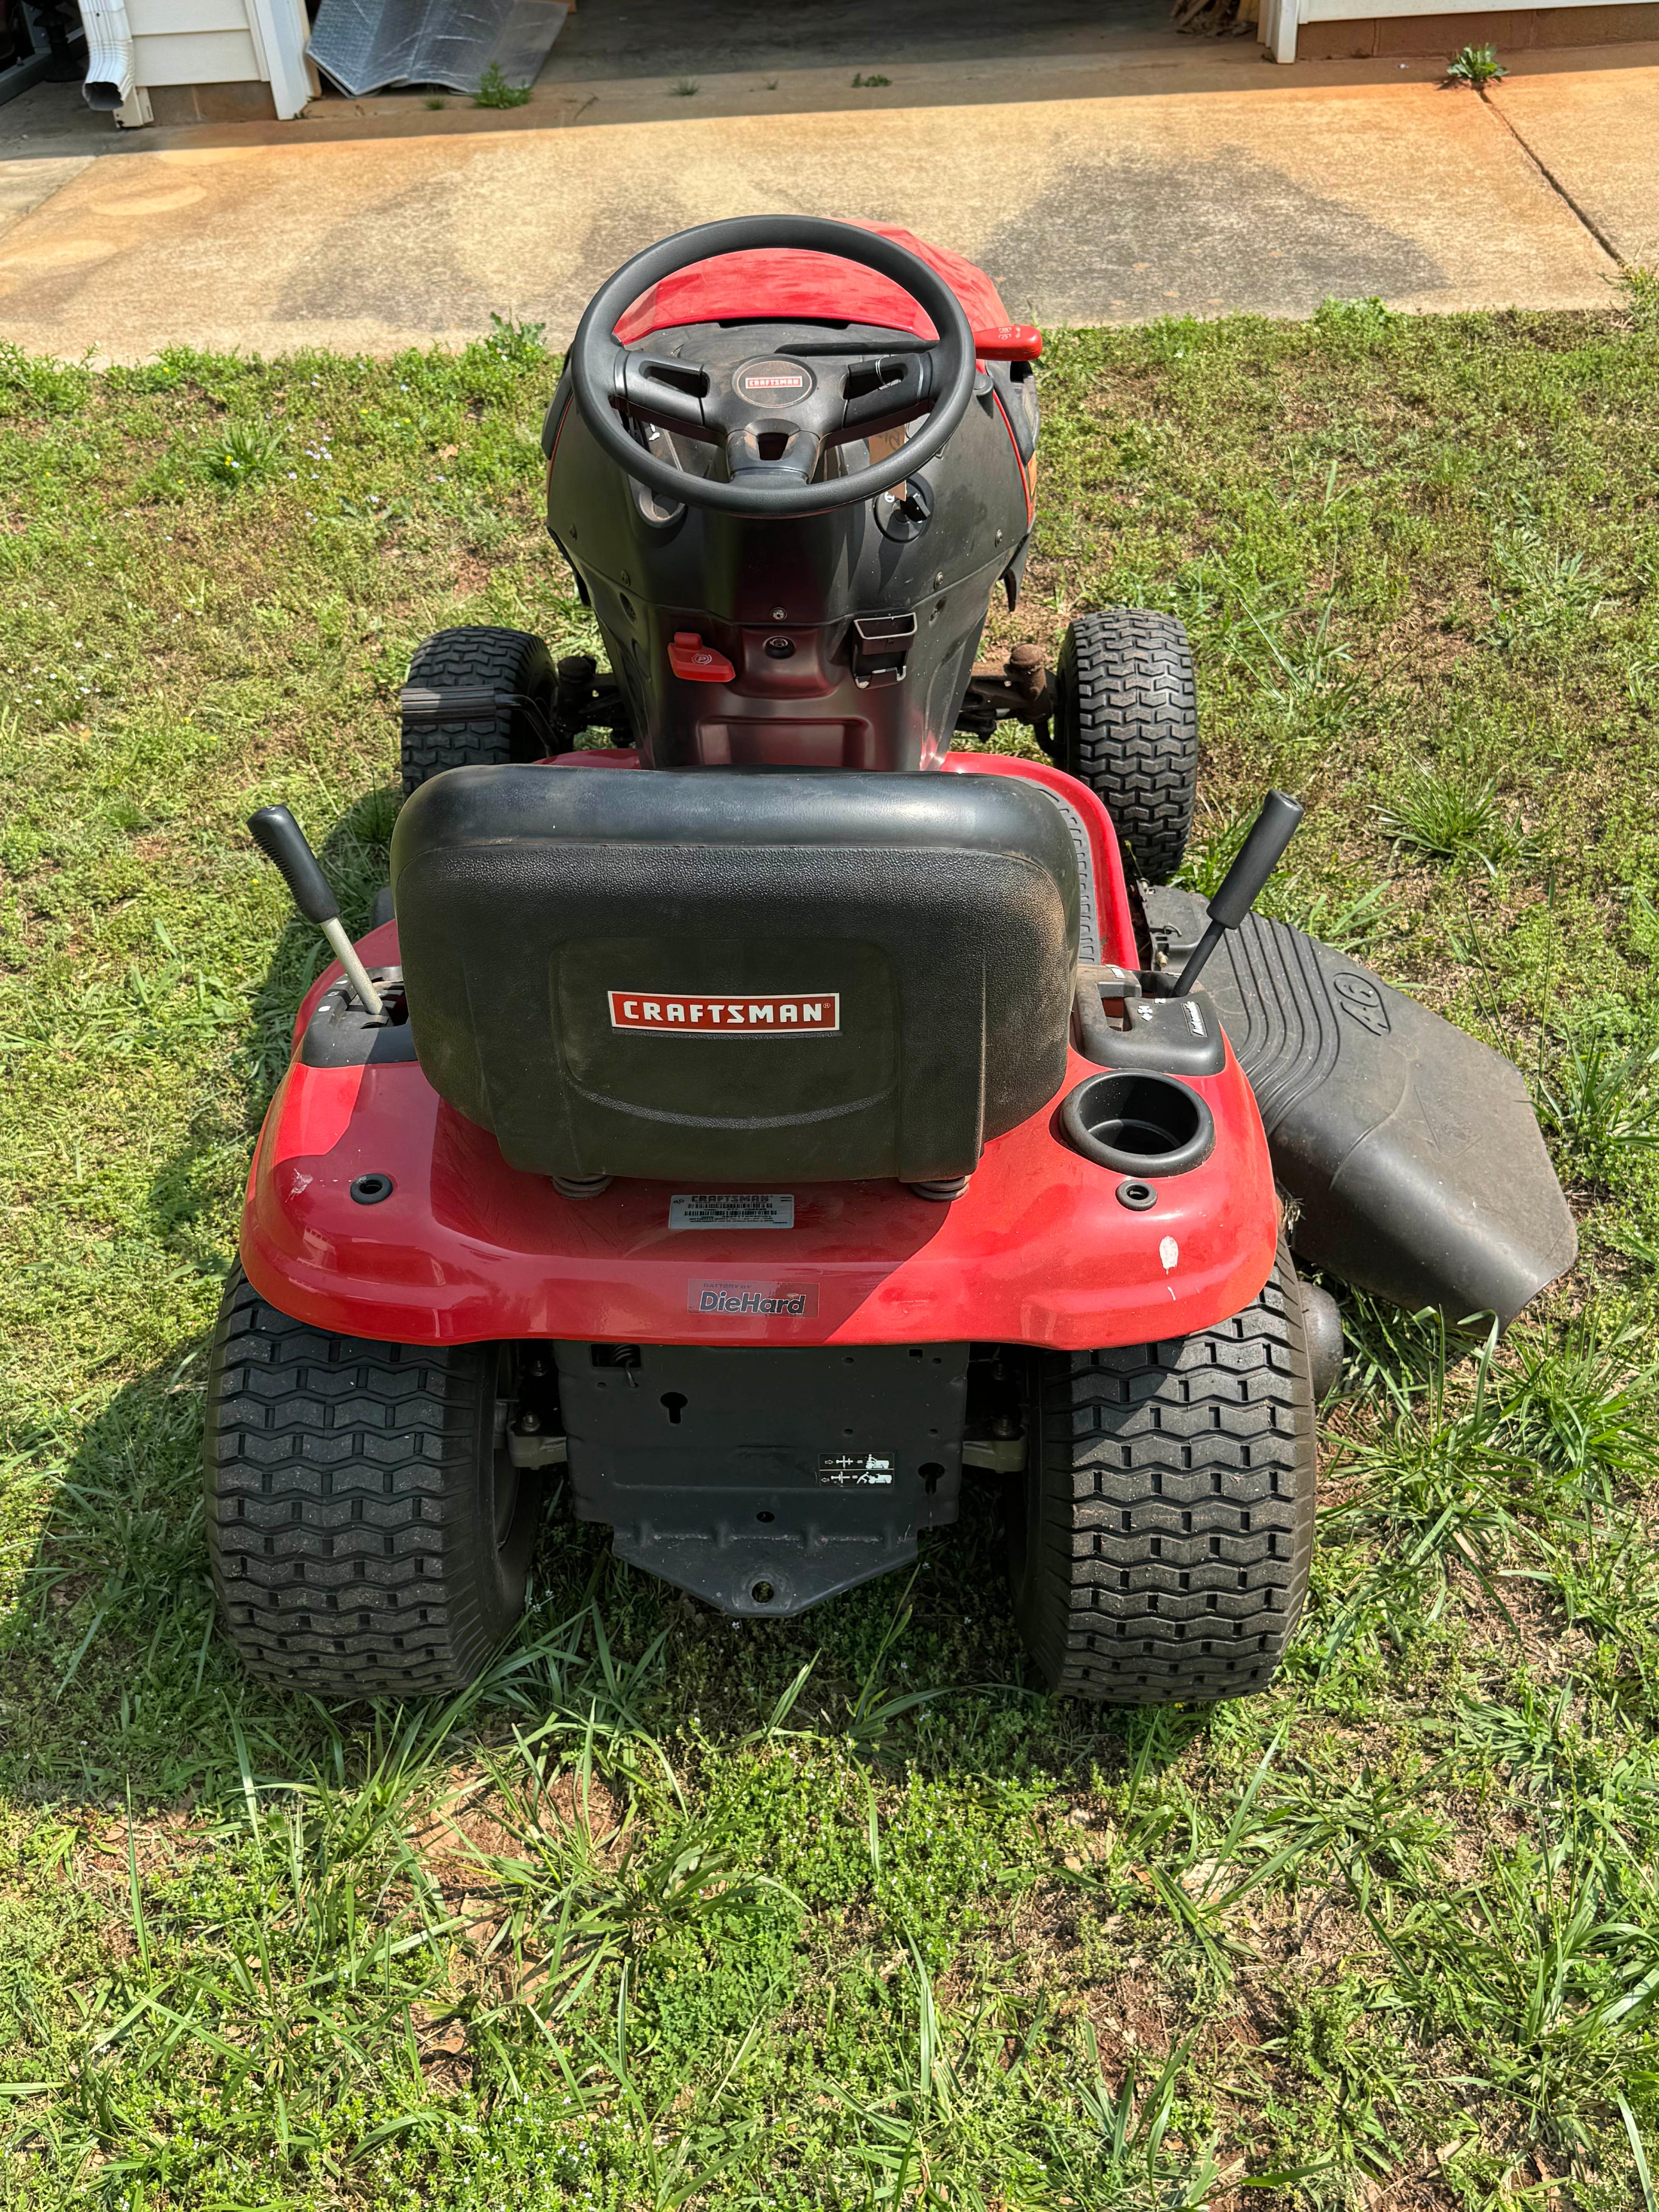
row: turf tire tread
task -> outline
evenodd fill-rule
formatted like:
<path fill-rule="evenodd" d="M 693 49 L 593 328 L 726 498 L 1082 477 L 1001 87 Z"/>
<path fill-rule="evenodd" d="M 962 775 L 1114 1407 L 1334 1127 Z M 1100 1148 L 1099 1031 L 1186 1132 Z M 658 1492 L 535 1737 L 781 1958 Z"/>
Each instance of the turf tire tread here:
<path fill-rule="evenodd" d="M 489 690 L 538 701 L 544 718 L 550 713 L 555 676 L 548 647 L 540 637 L 513 629 L 467 626 L 442 630 L 428 638 L 415 652 L 409 672 L 409 684 L 434 690 Z M 402 778 L 405 797 L 432 776 L 458 766 L 497 764 L 542 757 L 549 744 L 534 714 L 503 705 L 491 714 L 434 720 L 403 716 L 401 733 Z"/>
<path fill-rule="evenodd" d="M 1176 617 L 1155 611 L 1115 609 L 1079 616 L 1067 629 L 1060 659 L 1058 729 L 1060 764 L 1091 787 L 1105 805 L 1135 870 L 1145 882 L 1165 883 L 1175 875 L 1183 859 L 1195 800 L 1198 763 L 1197 700 L 1192 654 L 1185 628 Z"/>
<path fill-rule="evenodd" d="M 1207 1701 L 1258 1691 L 1272 1676 L 1294 1631 L 1306 1593 L 1315 1526 L 1316 1411 L 1295 1272 L 1282 1245 L 1272 1276 L 1255 1302 L 1231 1321 L 1182 1340 L 1109 1350 L 1041 1355 L 1036 1383 L 1039 1463 L 1026 1508 L 1024 1559 L 1016 1571 L 1017 1607 L 1032 1652 L 1056 1690 L 1096 1701 L 1136 1705 Z"/>
<path fill-rule="evenodd" d="M 331 1334 L 277 1312 L 236 1269 L 222 1302 L 210 1367 L 205 1454 L 207 1531 L 214 1581 L 229 1638 L 254 1676 L 273 1686 L 331 1698 L 457 1692 L 476 1677 L 522 1605 L 522 1564 L 498 1559 L 480 1479 L 495 1425 L 495 1346 L 410 1347 Z"/>

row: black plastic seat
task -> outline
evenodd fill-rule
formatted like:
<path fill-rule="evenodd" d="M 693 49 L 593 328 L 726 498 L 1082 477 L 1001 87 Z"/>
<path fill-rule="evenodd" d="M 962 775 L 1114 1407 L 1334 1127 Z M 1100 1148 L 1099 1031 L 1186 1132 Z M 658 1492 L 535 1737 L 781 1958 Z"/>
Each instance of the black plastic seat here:
<path fill-rule="evenodd" d="M 1079 931 L 1079 869 L 1063 814 L 1042 790 L 1006 775 L 504 767 L 458 769 L 428 781 L 404 805 L 392 844 L 392 876 L 411 1025 L 421 1065 L 442 1097 L 495 1135 L 514 1165 L 572 1179 L 614 1175 L 728 1182 L 879 1177 L 942 1182 L 972 1171 L 983 1143 L 1046 1105 L 1063 1080 Z"/>

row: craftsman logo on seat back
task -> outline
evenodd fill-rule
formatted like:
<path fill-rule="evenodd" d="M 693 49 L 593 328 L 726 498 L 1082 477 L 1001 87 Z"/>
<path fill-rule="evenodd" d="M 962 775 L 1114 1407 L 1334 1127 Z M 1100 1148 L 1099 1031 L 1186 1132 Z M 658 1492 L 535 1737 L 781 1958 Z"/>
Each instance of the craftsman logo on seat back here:
<path fill-rule="evenodd" d="M 840 1029 L 840 994 L 761 994 L 728 997 L 612 990 L 608 994 L 611 1027 L 616 1030 L 651 1031 L 664 1036 L 738 1036 L 767 1037 L 836 1035 Z"/>

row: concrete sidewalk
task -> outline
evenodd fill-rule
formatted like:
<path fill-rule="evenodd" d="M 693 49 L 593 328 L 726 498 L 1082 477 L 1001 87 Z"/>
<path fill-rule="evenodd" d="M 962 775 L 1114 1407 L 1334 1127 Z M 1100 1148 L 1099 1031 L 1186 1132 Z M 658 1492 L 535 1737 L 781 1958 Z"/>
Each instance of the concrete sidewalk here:
<path fill-rule="evenodd" d="M 1659 260 L 1659 49 L 1625 50 L 1628 64 L 1559 54 L 1499 86 L 1491 101 L 1437 86 L 1425 64 L 1331 64 L 1273 72 L 1237 46 L 1176 57 L 1158 46 L 1081 65 L 1073 58 L 912 66 L 891 87 L 849 103 L 845 75 L 824 70 L 703 79 L 694 98 L 636 79 L 561 83 L 514 116 L 424 112 L 410 100 L 325 104 L 301 124 L 91 137 L 70 109 L 28 95 L 0 112 L 0 336 L 40 352 L 134 362 L 170 344 L 275 352 L 310 345 L 374 352 L 475 337 L 495 311 L 541 322 L 562 343 L 597 283 L 633 250 L 692 221 L 762 210 L 819 211 L 902 222 L 984 264 L 1015 316 L 1048 323 L 1109 324 L 1170 313 L 1304 315 L 1323 297 L 1378 295 L 1403 308 L 1606 306 L 1623 260 Z"/>

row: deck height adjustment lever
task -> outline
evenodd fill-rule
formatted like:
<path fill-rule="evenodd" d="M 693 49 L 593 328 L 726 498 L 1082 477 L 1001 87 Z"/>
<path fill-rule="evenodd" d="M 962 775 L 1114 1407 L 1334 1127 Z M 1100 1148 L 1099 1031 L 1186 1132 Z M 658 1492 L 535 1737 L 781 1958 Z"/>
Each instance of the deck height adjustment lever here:
<path fill-rule="evenodd" d="M 337 900 L 300 826 L 286 806 L 260 808 L 246 823 L 251 836 L 282 873 L 301 915 L 321 929 L 357 997 L 373 1018 L 380 1018 L 386 1012 L 380 994 L 341 923 Z"/>
<path fill-rule="evenodd" d="M 1224 933 L 1239 929 L 1273 874 L 1303 818 L 1304 809 L 1297 800 L 1277 788 L 1269 791 L 1255 821 L 1218 890 L 1208 903 L 1209 926 L 1188 958 L 1170 996 L 1183 997 L 1190 994 Z"/>

